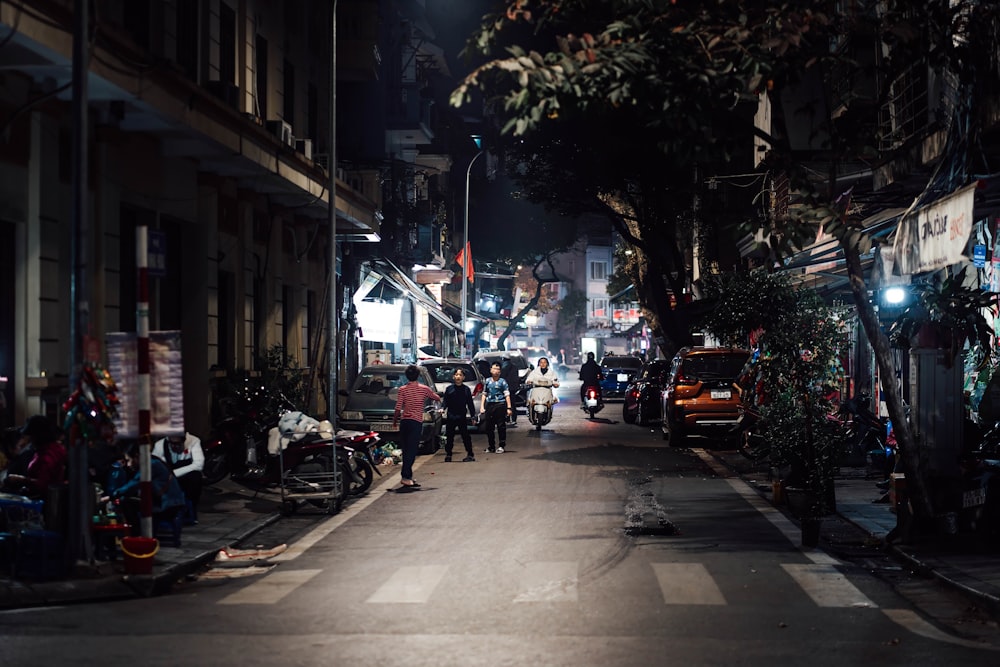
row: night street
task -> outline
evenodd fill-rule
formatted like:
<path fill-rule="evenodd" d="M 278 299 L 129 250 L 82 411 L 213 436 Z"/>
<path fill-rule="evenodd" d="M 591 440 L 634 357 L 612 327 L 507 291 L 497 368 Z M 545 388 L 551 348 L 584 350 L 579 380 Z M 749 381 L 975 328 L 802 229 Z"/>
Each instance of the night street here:
<path fill-rule="evenodd" d="M 482 453 L 486 438 L 475 435 L 476 463 L 443 463 L 443 451 L 418 459 L 419 491 L 392 494 L 397 482 L 391 478 L 332 518 L 288 519 L 306 526 L 266 574 L 224 579 L 204 579 L 178 586 L 170 596 L 134 601 L 24 610 L 0 614 L 0 653 L 6 665 L 59 664 L 328 665 L 364 662 L 390 665 L 510 665 L 793 664 L 997 664 L 996 648 L 961 639 L 928 620 L 885 583 L 820 551 L 798 548 L 798 528 L 737 478 L 719 478 L 698 454 L 705 441 L 692 440 L 692 449 L 670 450 L 655 431 L 620 423 L 620 404 L 612 403 L 592 421 L 575 406 L 576 383 L 566 383 L 553 423 L 537 433 L 522 414 L 503 455 Z"/>

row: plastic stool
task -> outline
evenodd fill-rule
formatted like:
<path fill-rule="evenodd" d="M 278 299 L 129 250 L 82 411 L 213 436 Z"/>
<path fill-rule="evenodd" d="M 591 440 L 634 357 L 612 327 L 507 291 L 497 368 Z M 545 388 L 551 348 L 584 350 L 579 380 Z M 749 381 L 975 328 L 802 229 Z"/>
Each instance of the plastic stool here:
<path fill-rule="evenodd" d="M 183 525 L 184 515 L 183 507 L 181 509 L 174 512 L 173 516 L 169 519 L 164 519 L 157 522 L 156 531 L 157 536 L 167 535 L 171 536 L 172 546 L 179 548 L 181 545 L 181 534 Z"/>

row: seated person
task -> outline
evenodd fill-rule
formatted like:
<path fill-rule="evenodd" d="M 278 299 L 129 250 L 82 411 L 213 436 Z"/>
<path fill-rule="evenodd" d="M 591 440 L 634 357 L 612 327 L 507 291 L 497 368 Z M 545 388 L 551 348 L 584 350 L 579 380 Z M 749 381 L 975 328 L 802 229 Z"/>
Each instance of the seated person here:
<path fill-rule="evenodd" d="M 23 473 L 9 473 L 4 481 L 5 492 L 20 494 L 34 499 L 44 499 L 50 486 L 61 484 L 66 481 L 67 450 L 61 440 L 61 435 L 54 425 L 42 415 L 31 416 L 20 430 L 21 436 L 18 447 L 22 449 L 30 444 L 34 448 L 34 452 Z"/>
<path fill-rule="evenodd" d="M 186 498 L 192 503 L 192 515 L 186 519 L 192 524 L 197 523 L 196 515 L 202 489 L 203 479 L 202 471 L 205 459 L 200 439 L 185 431 L 185 434 L 170 436 L 159 440 L 153 445 L 152 456 L 160 459 L 172 470 Z"/>
<path fill-rule="evenodd" d="M 7 427 L 0 435 L 0 490 L 7 491 L 5 482 L 8 475 L 15 475 L 26 476 L 28 464 L 35 453 L 28 439 L 22 438 L 20 429 L 16 427 Z"/>
<path fill-rule="evenodd" d="M 110 488 L 115 482 L 115 468 L 105 495 L 101 498 L 101 502 L 115 501 L 120 503 L 121 511 L 137 535 L 140 527 L 140 481 L 141 477 L 139 447 L 138 442 L 133 442 L 126 448 L 124 456 L 125 468 L 125 482 L 114 488 Z M 152 500 L 153 524 L 173 520 L 177 512 L 184 508 L 185 498 L 177 479 L 171 470 L 161 459 L 151 456 L 150 476 L 153 496 Z"/>

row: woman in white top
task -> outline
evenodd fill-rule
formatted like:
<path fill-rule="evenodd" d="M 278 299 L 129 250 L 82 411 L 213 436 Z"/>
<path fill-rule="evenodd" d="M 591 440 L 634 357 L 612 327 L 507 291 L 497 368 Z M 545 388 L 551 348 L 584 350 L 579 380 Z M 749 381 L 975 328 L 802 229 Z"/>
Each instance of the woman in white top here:
<path fill-rule="evenodd" d="M 557 401 L 552 388 L 560 387 L 556 373 L 552 370 L 546 357 L 540 357 L 537 363 L 537 367 L 530 372 L 524 382 L 532 387 L 528 395 L 528 401 L 529 407 L 536 403 L 545 403 L 549 405 Z"/>

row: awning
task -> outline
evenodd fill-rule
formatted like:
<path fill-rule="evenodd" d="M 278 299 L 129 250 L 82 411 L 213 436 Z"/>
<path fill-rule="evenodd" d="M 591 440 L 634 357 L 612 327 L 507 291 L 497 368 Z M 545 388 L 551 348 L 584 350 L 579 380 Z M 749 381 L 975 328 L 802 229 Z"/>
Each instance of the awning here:
<path fill-rule="evenodd" d="M 462 333 L 463 328 L 457 323 L 450 319 L 442 310 L 441 305 L 419 285 L 407 276 L 402 270 L 387 259 L 379 259 L 372 262 L 373 273 L 377 274 L 393 287 L 398 290 L 415 304 L 423 309 L 430 315 L 446 326 Z"/>
<path fill-rule="evenodd" d="M 782 272 L 813 273 L 835 272 L 844 265 L 843 251 L 838 240 L 830 235 L 821 234 L 817 241 L 789 258 L 782 268 Z M 895 230 L 897 222 L 906 210 L 902 207 L 883 210 L 863 220 L 861 226 L 873 239 L 886 236 Z"/>

